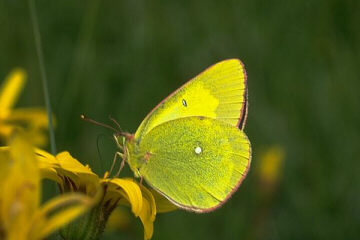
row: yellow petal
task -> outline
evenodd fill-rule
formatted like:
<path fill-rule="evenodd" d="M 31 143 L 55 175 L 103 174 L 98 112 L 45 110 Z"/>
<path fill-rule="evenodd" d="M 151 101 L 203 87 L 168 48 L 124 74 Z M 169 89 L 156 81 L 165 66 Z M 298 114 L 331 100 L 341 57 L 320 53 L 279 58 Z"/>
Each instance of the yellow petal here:
<path fill-rule="evenodd" d="M 264 183 L 271 184 L 275 184 L 278 180 L 281 174 L 282 166 L 283 161 L 285 156 L 285 152 L 283 148 L 280 146 L 273 146 L 269 148 L 261 155 L 260 160 L 258 173 L 260 178 Z"/>
<path fill-rule="evenodd" d="M 35 153 L 40 163 L 47 164 L 55 165 L 59 165 L 59 163 L 57 159 L 51 154 L 41 149 L 37 148 L 35 149 Z"/>
<path fill-rule="evenodd" d="M 48 118 L 47 114 L 46 109 L 42 108 L 25 108 L 21 109 L 18 108 L 13 110 L 11 114 L 8 118 L 8 121 L 13 122 L 25 123 L 31 127 L 36 128 L 42 128 L 47 129 L 48 127 Z M 54 115 L 53 118 L 54 120 Z"/>
<path fill-rule="evenodd" d="M 30 239 L 42 239 L 68 223 L 88 210 L 93 206 L 94 202 L 92 198 L 82 194 L 72 193 L 70 194 L 65 194 L 55 198 L 46 203 L 41 209 L 35 216 L 33 221 L 33 225 L 30 234 Z"/>
<path fill-rule="evenodd" d="M 151 192 L 145 187 L 141 185 L 141 189 L 143 196 L 143 206 L 141 212 L 139 216 L 143 224 L 144 228 L 144 239 L 151 239 L 151 238 L 153 234 L 153 222 L 155 221 L 156 211 L 156 207 L 155 200 Z"/>
<path fill-rule="evenodd" d="M 113 178 L 115 179 L 108 180 L 107 182 L 108 190 L 107 188 L 106 198 L 119 199 L 124 199 L 130 204 L 132 211 L 133 212 L 135 216 L 139 216 L 143 206 L 143 197 L 140 188 L 137 183 L 136 184 L 133 180 L 127 179 Z"/>
<path fill-rule="evenodd" d="M 14 126 L 4 122 L 0 121 L 0 137 L 5 140 L 4 142 L 9 138 L 14 129 Z"/>
<path fill-rule="evenodd" d="M 139 184 L 132 179 L 123 179 L 115 178 L 110 180 L 104 180 L 108 187 L 106 199 L 120 199 L 119 204 L 130 205 L 134 215 L 140 217 L 144 227 L 144 239 L 150 239 L 153 234 L 153 222 L 155 221 L 156 211 L 156 207 L 155 200 L 151 192 L 145 187 Z"/>
<path fill-rule="evenodd" d="M 151 188 L 151 192 L 154 198 L 156 203 L 156 207 L 157 213 L 164 213 L 172 211 L 179 209 L 166 198 L 162 195 L 160 194 L 156 191 L 152 189 Z"/>
<path fill-rule="evenodd" d="M 6 230 L 10 236 L 14 235 L 20 237 L 21 234 L 25 234 L 29 229 L 29 221 L 38 208 L 41 193 L 40 192 L 40 180 L 38 167 L 32 147 L 26 142 L 22 136 L 17 136 L 10 142 L 9 155 L 12 162 L 8 175 L 4 181 L 2 189 L 4 193 L 2 197 L 1 208 L 1 219 L 5 220 L 4 224 Z"/>
<path fill-rule="evenodd" d="M 152 192 L 145 187 L 146 186 L 140 185 L 141 190 L 144 198 L 148 201 L 150 209 L 150 219 L 151 221 L 155 221 L 155 217 L 157 212 L 157 207 L 154 196 L 153 196 Z"/>
<path fill-rule="evenodd" d="M 44 178 L 54 181 L 60 184 L 62 183 L 62 179 L 58 174 L 56 170 L 56 169 L 60 167 L 58 161 L 54 156 L 47 152 L 43 150 L 39 149 L 35 149 L 35 151 L 36 157 L 38 161 L 38 165 L 40 169 L 41 177 Z"/>
<path fill-rule="evenodd" d="M 9 151 L 9 147 L 7 146 L 3 147 L 0 147 L 0 186 L 5 180 L 8 173 L 8 170 L 10 166 L 11 161 L 10 160 Z"/>
<path fill-rule="evenodd" d="M 11 165 L 11 163 L 9 153 L 9 147 L 0 147 L 0 193 L 4 193 L 4 184 L 6 180 L 9 173 L 9 169 Z M 2 208 L 2 207 L 3 195 L 0 195 L 0 225 L 1 227 L 5 220 L 6 219 L 2 219 L 7 216 L 2 216 L 5 214 L 1 214 Z"/>
<path fill-rule="evenodd" d="M 45 146 L 48 142 L 48 135 L 46 131 L 44 131 L 48 129 L 48 120 L 46 110 L 42 108 L 28 108 L 24 109 L 18 109 L 12 110 L 10 114 L 6 117 L 6 122 L 0 126 L 0 132 L 3 137 L 8 137 L 13 130 L 13 129 L 21 127 L 22 129 L 26 130 L 27 134 L 30 135 L 28 139 L 32 142 L 31 143 L 37 146 Z"/>
<path fill-rule="evenodd" d="M 85 166 L 71 156 L 69 152 L 65 151 L 66 152 L 62 152 L 57 155 L 56 158 L 61 166 L 62 169 L 65 170 L 73 172 L 77 174 L 87 174 L 93 176 L 97 176 L 91 170 L 89 166 Z"/>
<path fill-rule="evenodd" d="M 85 188 L 86 193 L 90 195 L 95 195 L 99 184 L 99 178 L 96 174 L 92 172 L 89 166 L 85 166 L 72 157 L 69 152 L 62 152 L 57 155 L 56 158 L 58 160 L 60 167 L 56 169 L 59 175 L 65 176 L 69 178 L 79 187 Z"/>
<path fill-rule="evenodd" d="M 7 117 L 10 112 L 10 110 L 13 106 L 15 102 L 16 102 L 21 91 L 24 85 L 26 79 L 26 75 L 25 71 L 19 68 L 17 68 L 12 71 L 5 80 L 0 89 L 0 119 L 5 118 Z"/>
<path fill-rule="evenodd" d="M 153 234 L 153 222 L 151 219 L 151 209 L 149 201 L 147 199 L 143 198 L 142 210 L 141 211 L 139 216 L 143 224 L 144 228 L 144 239 L 146 240 L 151 238 Z"/>

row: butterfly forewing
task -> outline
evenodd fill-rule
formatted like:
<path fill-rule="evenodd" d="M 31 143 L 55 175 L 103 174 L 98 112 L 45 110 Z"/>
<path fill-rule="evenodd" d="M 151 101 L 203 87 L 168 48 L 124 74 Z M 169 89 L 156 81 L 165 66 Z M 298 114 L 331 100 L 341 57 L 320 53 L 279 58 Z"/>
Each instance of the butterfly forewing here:
<path fill-rule="evenodd" d="M 223 121 L 233 126 L 237 126 L 243 129 L 245 122 L 247 107 L 247 97 L 246 74 L 242 63 L 237 59 L 230 59 L 218 63 L 212 66 L 188 82 L 165 99 L 155 108 L 149 114 L 143 121 L 135 134 L 135 138 L 139 140 L 155 127 L 165 122 L 179 118 L 194 116 L 202 116 Z"/>

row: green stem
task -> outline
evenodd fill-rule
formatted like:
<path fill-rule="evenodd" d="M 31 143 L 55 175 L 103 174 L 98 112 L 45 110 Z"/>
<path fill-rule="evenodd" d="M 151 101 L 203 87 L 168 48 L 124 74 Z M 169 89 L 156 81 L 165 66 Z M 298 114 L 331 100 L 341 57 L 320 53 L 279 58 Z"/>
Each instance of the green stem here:
<path fill-rule="evenodd" d="M 56 147 L 54 130 L 53 125 L 52 113 L 50 101 L 46 75 L 45 68 L 44 59 L 41 44 L 41 39 L 37 17 L 36 8 L 34 0 L 28 0 L 29 7 L 31 20 L 33 29 L 34 37 L 36 48 L 39 64 L 40 69 L 43 88 L 44 94 L 45 103 L 47 111 L 48 118 L 49 124 L 49 130 L 51 149 L 51 153 L 56 156 Z"/>

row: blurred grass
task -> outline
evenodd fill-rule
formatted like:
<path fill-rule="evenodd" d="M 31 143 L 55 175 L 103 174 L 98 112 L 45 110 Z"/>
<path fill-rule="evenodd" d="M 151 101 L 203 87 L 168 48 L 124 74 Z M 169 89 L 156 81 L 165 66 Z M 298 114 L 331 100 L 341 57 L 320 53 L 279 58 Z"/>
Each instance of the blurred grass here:
<path fill-rule="evenodd" d="M 282 146 L 286 153 L 281 182 L 270 203 L 266 203 L 267 212 L 261 225 L 255 224 L 254 216 L 264 204 L 256 177 L 252 170 L 242 186 L 229 202 L 217 212 L 201 215 L 180 211 L 157 216 L 154 239 L 251 239 L 255 236 L 259 239 L 359 239 L 360 205 L 359 180 L 360 104 L 360 58 L 359 1 L 321 0 L 315 1 L 204 1 L 102 1 L 98 0 L 54 1 L 36 0 L 37 8 L 49 83 L 51 103 L 57 120 L 56 138 L 59 151 L 67 149 L 77 158 L 86 160 L 100 173 L 100 167 L 91 162 L 97 161 L 96 137 L 105 132 L 109 137 L 100 137 L 99 143 L 103 168 L 108 169 L 116 148 L 109 132 L 80 121 L 79 116 L 84 113 L 93 118 L 106 122 L 110 113 L 126 130 L 134 132 L 144 117 L 158 102 L 183 83 L 213 63 L 227 58 L 238 57 L 245 63 L 249 86 L 249 117 L 245 130 L 253 145 L 253 170 L 259 161 L 259 150 L 275 144 Z M 0 0 L 0 76 L 1 80 L 15 66 L 22 66 L 29 71 L 29 80 L 19 105 L 24 106 L 44 105 L 41 85 L 27 2 Z M 119 236 L 125 239 L 142 239 L 141 225 L 137 223 L 136 227 L 107 237 L 111 239 Z"/>

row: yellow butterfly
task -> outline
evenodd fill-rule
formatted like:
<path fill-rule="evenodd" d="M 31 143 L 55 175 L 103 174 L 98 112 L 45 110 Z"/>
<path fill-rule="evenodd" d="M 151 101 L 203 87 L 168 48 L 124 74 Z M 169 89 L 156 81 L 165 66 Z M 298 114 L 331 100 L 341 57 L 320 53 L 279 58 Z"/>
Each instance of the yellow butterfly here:
<path fill-rule="evenodd" d="M 249 140 L 243 130 L 246 122 L 248 105 L 247 94 L 246 72 L 240 60 L 236 59 L 231 59 L 217 63 L 189 81 L 157 105 L 144 119 L 135 134 L 121 133 L 115 136 L 117 143 L 123 152 L 121 156 L 126 160 L 136 177 L 141 177 L 152 187 L 178 207 L 195 212 L 207 212 L 216 209 L 234 193 L 244 179 L 249 169 L 251 160 L 251 149 Z"/>

